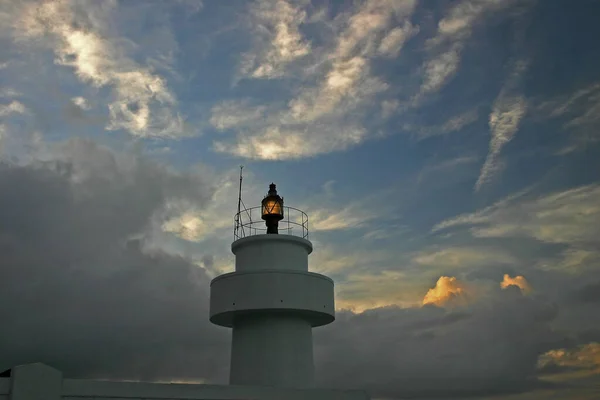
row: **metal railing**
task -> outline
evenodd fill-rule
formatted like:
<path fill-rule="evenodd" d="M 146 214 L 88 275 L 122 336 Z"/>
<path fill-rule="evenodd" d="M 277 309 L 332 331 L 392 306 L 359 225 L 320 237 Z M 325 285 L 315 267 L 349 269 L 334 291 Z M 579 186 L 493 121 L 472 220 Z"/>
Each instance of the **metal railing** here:
<path fill-rule="evenodd" d="M 264 220 L 262 220 L 262 205 L 257 207 L 247 208 L 242 210 L 234 216 L 234 241 L 245 237 L 263 234 L 266 234 L 267 229 Z M 284 218 L 279 223 L 278 229 L 279 233 L 301 237 L 308 240 L 309 233 L 308 226 L 308 218 L 307 214 L 300 210 L 292 207 L 284 206 Z"/>

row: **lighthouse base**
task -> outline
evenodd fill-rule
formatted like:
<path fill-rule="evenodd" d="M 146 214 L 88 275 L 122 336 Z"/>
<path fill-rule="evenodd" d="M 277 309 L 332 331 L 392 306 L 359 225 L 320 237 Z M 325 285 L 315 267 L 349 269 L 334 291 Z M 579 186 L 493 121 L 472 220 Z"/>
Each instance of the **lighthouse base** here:
<path fill-rule="evenodd" d="M 236 317 L 232 334 L 232 342 L 230 380 L 230 384 L 239 385 L 248 385 L 271 386 L 295 388 L 311 388 L 314 383 L 314 370 L 312 336 L 312 328 L 310 323 L 300 317 L 281 314 L 270 315 L 263 313 L 256 313 L 247 315 Z"/>

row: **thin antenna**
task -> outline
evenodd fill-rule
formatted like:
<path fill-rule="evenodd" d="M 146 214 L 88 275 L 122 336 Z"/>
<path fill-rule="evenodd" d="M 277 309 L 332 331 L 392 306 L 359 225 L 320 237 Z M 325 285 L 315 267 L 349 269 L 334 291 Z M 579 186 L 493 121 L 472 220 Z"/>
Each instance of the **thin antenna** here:
<path fill-rule="evenodd" d="M 241 215 L 242 193 L 242 187 L 243 177 L 242 173 L 243 169 L 243 165 L 240 165 L 240 174 L 239 189 L 238 204 L 236 218 L 236 222 L 234 230 L 234 235 L 236 235 L 237 234 L 241 224 Z"/>
<path fill-rule="evenodd" d="M 242 188 L 243 174 L 242 176 L 243 165 L 241 165 L 240 168 L 240 173 L 239 190 L 238 203 L 238 207 L 237 209 L 238 215 L 241 211 L 241 205 L 242 199 L 241 201 L 242 195 Z"/>

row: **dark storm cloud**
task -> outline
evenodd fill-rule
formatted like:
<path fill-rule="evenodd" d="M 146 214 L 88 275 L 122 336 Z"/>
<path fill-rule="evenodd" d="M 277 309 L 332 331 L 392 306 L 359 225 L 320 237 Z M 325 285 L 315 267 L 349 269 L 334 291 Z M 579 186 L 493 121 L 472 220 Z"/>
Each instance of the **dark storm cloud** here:
<path fill-rule="evenodd" d="M 552 332 L 550 325 L 558 311 L 554 305 L 523 295 L 517 287 L 511 287 L 506 290 L 499 290 L 492 297 L 484 299 L 460 313 L 450 313 L 438 307 L 429 306 L 421 308 L 403 309 L 393 307 L 370 310 L 360 315 L 341 313 L 333 325 L 315 331 L 317 365 L 321 384 L 365 388 L 375 395 L 391 398 L 487 395 L 526 391 L 541 385 L 536 379 L 536 363 L 539 355 L 553 347 L 561 337 Z"/>
<path fill-rule="evenodd" d="M 116 153 L 84 140 L 73 140 L 38 161 L 23 165 L 0 164 L 0 317 L 4 323 L 0 335 L 0 369 L 23 363 L 41 361 L 60 369 L 68 376 L 121 379 L 166 380 L 204 379 L 215 382 L 226 382 L 230 335 L 228 330 L 211 326 L 207 317 L 209 279 L 203 269 L 182 258 L 145 246 L 144 235 L 170 200 L 183 200 L 206 206 L 212 193 L 212 183 L 197 174 L 179 174 L 142 158 Z M 367 388 L 372 394 L 390 398 L 460 396 L 524 391 L 540 385 L 535 379 L 537 356 L 563 344 L 549 326 L 555 319 L 557 307 L 534 297 L 522 295 L 518 288 L 509 286 L 467 307 L 449 310 L 432 306 L 404 309 L 394 307 L 371 310 L 359 315 L 341 311 L 335 324 L 315 330 L 315 352 L 320 386 Z M 208 253 L 199 262 L 209 268 L 215 261 Z"/>
<path fill-rule="evenodd" d="M 600 303 L 600 281 L 596 282 L 585 285 L 575 292 L 573 298 L 581 302 L 588 303 Z"/>
<path fill-rule="evenodd" d="M 209 201 L 212 190 L 209 183 L 192 174 L 179 174 L 139 158 L 117 155 L 88 141 L 76 140 L 69 143 L 47 161 L 21 166 L 0 164 L 0 318 L 3 322 L 0 338 L 0 368 L 8 368 L 17 364 L 41 361 L 60 369 L 68 376 L 90 376 L 142 379 L 197 378 L 222 379 L 227 365 L 228 332 L 207 324 L 208 278 L 203 270 L 187 260 L 154 250 L 148 253 L 139 239 L 156 213 L 171 199 L 187 199 L 202 205 Z"/>

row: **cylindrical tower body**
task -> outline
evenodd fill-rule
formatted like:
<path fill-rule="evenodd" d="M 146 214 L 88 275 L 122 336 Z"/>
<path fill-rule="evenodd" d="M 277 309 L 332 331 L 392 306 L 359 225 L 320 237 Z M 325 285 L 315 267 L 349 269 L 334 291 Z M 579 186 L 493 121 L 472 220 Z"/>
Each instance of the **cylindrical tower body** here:
<path fill-rule="evenodd" d="M 232 243 L 232 250 L 236 257 L 236 271 L 216 277 L 211 283 L 210 320 L 215 324 L 233 328 L 230 375 L 230 384 L 258 385 L 302 388 L 311 387 L 314 382 L 312 328 L 330 323 L 335 319 L 333 281 L 328 277 L 308 271 L 308 256 L 312 251 L 312 244 L 306 239 L 289 235 L 264 234 L 242 238 Z"/>
<path fill-rule="evenodd" d="M 238 384 L 293 387 L 311 387 L 314 382 L 314 371 L 312 337 L 312 326 L 308 321 L 299 316 L 287 315 L 271 315 L 267 313 L 262 315 L 253 315 L 243 316 L 237 319 L 233 329 L 231 356 L 230 384 Z"/>

